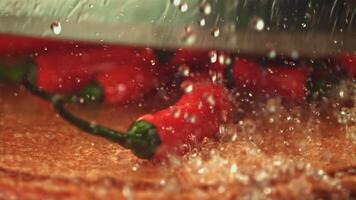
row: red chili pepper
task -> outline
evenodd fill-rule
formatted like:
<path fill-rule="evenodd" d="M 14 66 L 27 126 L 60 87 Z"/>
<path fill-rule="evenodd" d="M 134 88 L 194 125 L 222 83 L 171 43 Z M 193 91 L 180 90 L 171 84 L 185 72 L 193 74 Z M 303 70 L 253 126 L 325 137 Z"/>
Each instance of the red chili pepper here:
<path fill-rule="evenodd" d="M 345 54 L 342 54 L 337 56 L 336 58 L 337 62 L 339 62 L 341 66 L 350 76 L 355 77 L 356 77 L 356 54 L 354 53 L 349 53 Z"/>
<path fill-rule="evenodd" d="M 269 67 L 267 71 L 269 72 L 266 76 L 267 84 L 265 88 L 266 92 L 269 93 L 278 95 L 286 99 L 291 100 L 297 101 L 301 102 L 305 100 L 306 94 L 306 90 L 305 86 L 307 79 L 307 74 L 305 70 L 301 69 L 292 69 L 284 67 Z"/>
<path fill-rule="evenodd" d="M 262 94 L 266 93 L 273 95 L 278 95 L 288 100 L 300 101 L 304 101 L 306 94 L 305 84 L 307 80 L 307 72 L 303 69 L 293 69 L 285 67 L 268 67 L 267 70 L 262 68 L 259 64 L 251 60 L 237 57 L 230 70 L 232 80 L 231 80 L 236 88 L 247 88 L 255 92 Z"/>
<path fill-rule="evenodd" d="M 198 81 L 187 80 L 183 82 L 186 92 L 175 105 L 154 114 L 145 115 L 139 119 L 146 121 L 154 125 L 162 143 L 157 151 L 155 155 L 164 155 L 167 151 L 180 154 L 186 153 L 189 144 L 193 146 L 197 143 L 201 142 L 205 137 L 214 138 L 219 130 L 219 125 L 230 122 L 233 119 L 232 114 L 232 104 L 229 99 L 227 90 L 222 86 L 224 85 L 214 84 L 207 78 L 204 79 L 198 78 Z"/>
<path fill-rule="evenodd" d="M 180 154 L 185 153 L 186 148 L 180 148 L 183 146 L 195 146 L 206 137 L 211 138 L 215 137 L 219 130 L 219 125 L 233 121 L 232 112 L 233 106 L 229 99 L 228 92 L 224 86 L 220 84 L 214 84 L 207 78 L 197 78 L 184 83 L 187 84 L 186 92 L 178 101 L 175 105 L 156 113 L 142 116 L 137 121 L 132 124 L 127 133 L 122 133 L 96 124 L 92 124 L 75 116 L 64 108 L 65 101 L 64 97 L 48 93 L 38 88 L 27 81 L 24 82 L 25 86 L 34 94 L 47 100 L 51 100 L 57 113 L 70 123 L 82 130 L 92 134 L 106 138 L 119 144 L 126 148 L 130 149 L 139 157 L 147 159 L 155 158 L 160 159 L 168 153 L 175 153 Z"/>
<path fill-rule="evenodd" d="M 99 73 L 96 79 L 98 83 L 102 88 L 104 92 L 105 100 L 108 103 L 120 103 L 139 98 L 146 94 L 154 88 L 159 87 L 159 76 L 157 76 L 158 66 L 155 67 L 147 64 L 142 64 L 138 66 L 133 64 L 128 64 L 126 65 L 122 65 L 116 68 L 105 73 Z"/>
<path fill-rule="evenodd" d="M 177 66 L 182 65 L 187 65 L 190 67 L 195 68 L 203 66 L 208 60 L 208 55 L 209 57 L 208 51 L 204 51 L 192 49 L 178 49 L 174 54 L 174 55 L 171 61 L 171 65 Z"/>
<path fill-rule="evenodd" d="M 94 46 L 93 44 L 89 44 L 85 43 L 69 41 L 56 40 L 45 38 L 38 38 L 23 36 L 19 36 L 4 34 L 0 34 L 0 56 L 27 56 L 31 54 L 41 54 L 56 51 L 70 51 L 74 49 L 90 47 Z"/>
<path fill-rule="evenodd" d="M 53 92 L 70 93 L 75 92 L 81 89 L 91 81 L 95 79 L 96 74 L 98 74 L 98 82 L 103 83 L 105 88 L 109 84 L 113 85 L 115 81 L 119 82 L 123 80 L 129 81 L 126 73 L 129 77 L 140 69 L 143 71 L 150 71 L 147 66 L 151 66 L 151 61 L 155 61 L 154 55 L 150 49 L 146 49 L 140 50 L 132 48 L 122 47 L 107 47 L 109 48 L 91 49 L 85 49 L 62 53 L 58 53 L 39 56 L 35 59 L 38 67 L 37 78 L 37 84 L 44 90 Z M 110 71 L 114 71 L 113 75 L 107 75 L 105 74 Z M 122 74 L 117 74 L 122 72 Z"/>

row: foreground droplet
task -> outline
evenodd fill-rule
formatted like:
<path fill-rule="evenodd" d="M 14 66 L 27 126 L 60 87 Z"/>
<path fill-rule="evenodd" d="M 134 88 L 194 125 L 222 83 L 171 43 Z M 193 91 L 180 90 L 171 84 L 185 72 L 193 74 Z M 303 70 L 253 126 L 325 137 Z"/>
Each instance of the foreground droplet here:
<path fill-rule="evenodd" d="M 183 3 L 178 6 L 180 11 L 182 12 L 186 12 L 188 9 L 188 4 L 187 3 Z"/>
<path fill-rule="evenodd" d="M 216 28 L 212 29 L 211 33 L 214 38 L 215 36 L 215 38 L 219 36 L 220 34 L 220 29 L 219 28 Z"/>
<path fill-rule="evenodd" d="M 60 22 L 54 21 L 56 22 L 53 22 L 50 26 L 51 29 L 54 34 L 59 35 L 61 32 L 61 26 Z"/>

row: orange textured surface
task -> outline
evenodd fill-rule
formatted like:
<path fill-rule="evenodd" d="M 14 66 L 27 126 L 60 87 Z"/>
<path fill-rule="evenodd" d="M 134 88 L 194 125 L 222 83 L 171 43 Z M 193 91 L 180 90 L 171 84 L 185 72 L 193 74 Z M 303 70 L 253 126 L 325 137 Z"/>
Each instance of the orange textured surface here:
<path fill-rule="evenodd" d="M 297 108 L 290 112 L 283 110 L 273 114 L 262 114 L 252 117 L 247 116 L 237 125 L 232 125 L 224 131 L 225 135 L 221 142 L 206 141 L 201 150 L 194 150 L 183 158 L 171 157 L 166 163 L 154 163 L 135 158 L 130 152 L 103 139 L 88 135 L 71 126 L 56 116 L 48 104 L 19 89 L 0 86 L 0 199 L 57 199 L 61 198 L 72 199 L 203 199 L 217 198 L 228 199 L 239 197 L 263 199 L 267 197 L 278 198 L 311 198 L 332 196 L 342 199 L 356 194 L 356 177 L 353 170 L 346 173 L 334 173 L 334 171 L 356 165 L 356 135 L 351 131 L 352 127 L 341 126 L 334 123 L 320 122 L 308 112 L 301 111 Z M 156 100 L 150 100 L 145 107 L 130 106 L 125 108 L 103 107 L 73 107 L 77 114 L 123 131 L 136 117 L 163 103 Z"/>

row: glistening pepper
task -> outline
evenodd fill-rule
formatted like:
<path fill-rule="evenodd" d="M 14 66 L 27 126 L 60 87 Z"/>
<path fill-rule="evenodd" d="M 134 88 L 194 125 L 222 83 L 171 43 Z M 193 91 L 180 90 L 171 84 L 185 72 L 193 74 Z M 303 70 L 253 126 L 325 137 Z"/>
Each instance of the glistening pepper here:
<path fill-rule="evenodd" d="M 155 59 L 153 53 L 144 51 L 152 51 L 149 49 L 137 49 L 126 47 L 108 47 L 106 48 L 103 47 L 99 48 L 95 48 L 75 50 L 63 52 L 59 52 L 41 55 L 35 58 L 35 62 L 38 68 L 37 71 L 37 83 L 39 87 L 47 91 L 52 92 L 70 93 L 75 92 L 82 88 L 95 78 L 96 74 L 100 73 L 104 73 L 117 68 L 123 65 L 130 65 L 134 67 L 146 66 L 150 61 Z"/>
<path fill-rule="evenodd" d="M 186 92 L 178 101 L 175 105 L 153 114 L 144 115 L 132 124 L 126 133 L 119 132 L 99 125 L 90 123 L 73 115 L 64 108 L 66 100 L 63 96 L 53 95 L 43 91 L 32 85 L 25 78 L 24 84 L 32 93 L 47 100 L 51 100 L 56 111 L 61 116 L 67 121 L 82 130 L 95 135 L 101 136 L 117 143 L 124 147 L 132 150 L 134 154 L 141 158 L 149 159 L 154 158 L 158 159 L 164 156 L 168 153 L 184 154 L 188 146 L 195 146 L 206 137 L 215 137 L 219 130 L 219 124 L 227 123 L 232 121 L 232 104 L 229 98 L 228 92 L 223 85 L 213 83 L 208 79 L 199 77 L 194 80 L 188 80 L 184 83 Z"/>
<path fill-rule="evenodd" d="M 225 68 L 224 77 L 226 85 L 230 88 L 247 89 L 256 93 L 261 94 L 276 95 L 281 97 L 288 101 L 301 102 L 305 102 L 325 96 L 330 87 L 338 83 L 342 76 L 342 72 L 335 70 L 331 72 L 325 70 L 330 70 L 330 67 L 322 61 L 313 61 L 313 70 L 310 74 L 305 68 L 301 67 L 271 66 L 263 67 L 252 59 L 236 57 L 233 63 Z M 324 64 L 326 69 L 324 69 Z"/>
<path fill-rule="evenodd" d="M 78 96 L 82 97 L 87 100 L 101 100 L 105 99 L 105 102 L 118 104 L 127 102 L 127 101 L 136 99 L 147 93 L 155 88 L 159 85 L 158 78 L 161 82 L 169 77 L 165 72 L 167 71 L 159 65 L 153 51 L 148 48 L 138 49 L 126 47 L 110 47 L 103 49 L 91 49 L 46 55 L 40 56 L 35 59 L 38 67 L 37 74 L 37 83 L 39 87 L 47 91 L 65 93 L 78 93 Z"/>

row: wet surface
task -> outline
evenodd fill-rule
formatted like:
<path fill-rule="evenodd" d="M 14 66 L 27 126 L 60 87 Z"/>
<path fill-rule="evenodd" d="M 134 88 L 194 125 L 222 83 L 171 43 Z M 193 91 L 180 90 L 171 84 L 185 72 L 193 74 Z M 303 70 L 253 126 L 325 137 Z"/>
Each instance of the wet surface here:
<path fill-rule="evenodd" d="M 236 124 L 221 128 L 221 142 L 205 141 L 201 149 L 194 149 L 184 157 L 170 157 L 165 163 L 155 163 L 135 158 L 131 152 L 106 140 L 83 133 L 57 117 L 48 104 L 20 89 L 0 86 L 0 198 L 36 199 L 61 198 L 84 199 L 169 199 L 173 198 L 202 199 L 214 198 L 225 199 L 242 198 L 249 199 L 282 198 L 313 198 L 322 197 L 349 198 L 356 189 L 356 177 L 354 171 L 346 168 L 356 165 L 356 137 L 351 126 L 342 126 L 332 121 L 322 120 L 303 108 L 297 108 L 288 111 L 282 108 L 252 116 L 246 116 Z M 120 130 L 125 130 L 132 121 L 142 114 L 165 104 L 156 99 L 150 99 L 145 107 L 129 106 L 125 107 L 94 106 L 70 107 L 84 117 Z"/>

